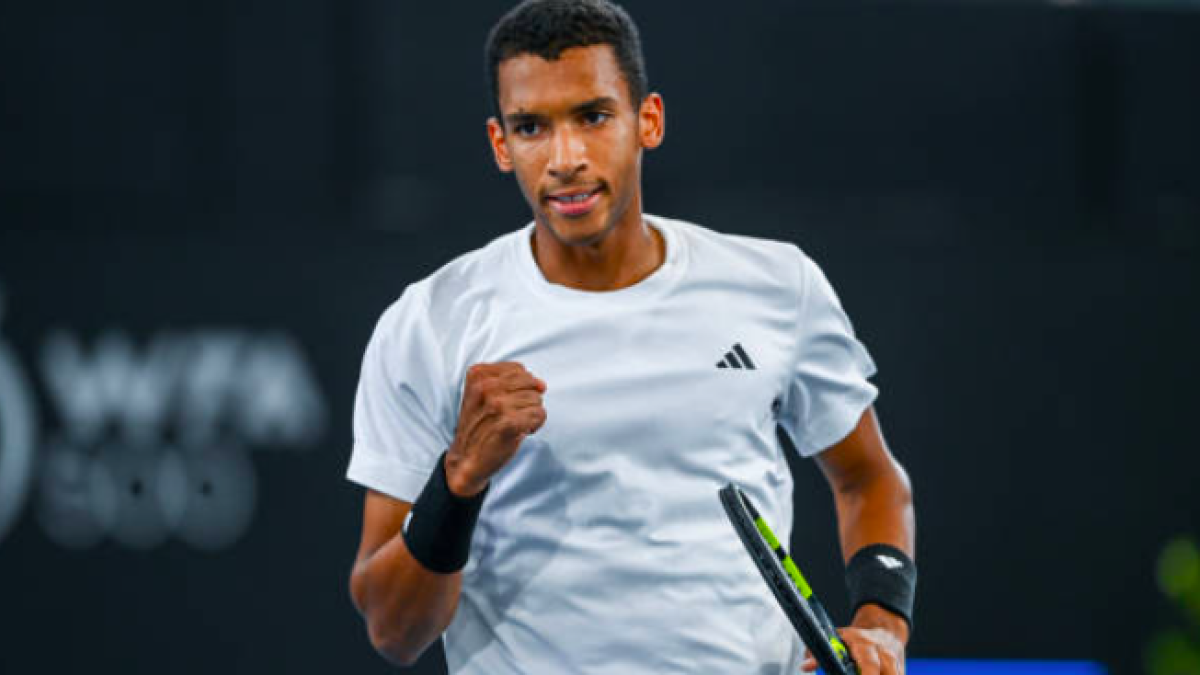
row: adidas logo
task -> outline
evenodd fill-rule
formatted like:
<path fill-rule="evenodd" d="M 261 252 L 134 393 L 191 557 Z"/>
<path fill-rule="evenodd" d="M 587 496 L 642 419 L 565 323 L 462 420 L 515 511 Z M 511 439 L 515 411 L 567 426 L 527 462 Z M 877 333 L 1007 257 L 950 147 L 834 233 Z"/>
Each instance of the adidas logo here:
<path fill-rule="evenodd" d="M 876 556 L 880 563 L 890 570 L 898 569 L 904 566 L 904 563 L 893 557 L 885 555 L 878 555 Z"/>
<path fill-rule="evenodd" d="M 752 370 L 757 368 L 741 345 L 738 343 L 733 346 L 732 350 L 728 352 L 722 360 L 717 362 L 716 367 L 719 368 L 748 369 Z"/>

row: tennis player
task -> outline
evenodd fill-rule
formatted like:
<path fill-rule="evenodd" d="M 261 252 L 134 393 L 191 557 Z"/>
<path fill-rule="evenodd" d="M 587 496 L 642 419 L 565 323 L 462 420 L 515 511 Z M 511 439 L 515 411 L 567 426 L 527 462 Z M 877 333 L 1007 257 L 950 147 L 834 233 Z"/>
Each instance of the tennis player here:
<path fill-rule="evenodd" d="M 394 664 L 412 664 L 435 640 L 443 639 L 449 671 L 457 675 L 779 674 L 815 668 L 729 524 L 717 497 L 718 487 L 735 481 L 787 541 L 792 525 L 792 480 L 775 432 L 781 424 L 804 456 L 815 457 L 833 489 L 853 611 L 852 624 L 840 632 L 865 675 L 902 673 L 915 584 L 913 511 L 908 478 L 885 446 L 873 411 L 875 367 L 819 267 L 792 244 L 722 234 L 698 225 L 642 212 L 642 153 L 662 144 L 665 128 L 664 100 L 649 90 L 637 29 L 625 11 L 604 0 L 528 0 L 502 17 L 489 34 L 485 53 L 496 112 L 486 125 L 498 169 L 512 173 L 533 214 L 531 223 L 455 260 L 408 288 L 382 316 L 366 349 L 354 412 L 354 446 L 347 477 L 367 488 L 362 536 L 349 587 L 376 649 Z"/>

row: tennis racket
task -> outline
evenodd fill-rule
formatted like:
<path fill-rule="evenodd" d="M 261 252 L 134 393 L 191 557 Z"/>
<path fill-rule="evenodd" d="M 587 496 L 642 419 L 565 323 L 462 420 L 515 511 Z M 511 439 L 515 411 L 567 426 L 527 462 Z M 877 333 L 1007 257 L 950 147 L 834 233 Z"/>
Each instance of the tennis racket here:
<path fill-rule="evenodd" d="M 840 639 L 824 608 L 818 601 L 797 566 L 744 493 L 732 483 L 718 492 L 723 506 L 736 532 L 786 615 L 826 675 L 857 675 L 858 670 L 847 648 Z"/>

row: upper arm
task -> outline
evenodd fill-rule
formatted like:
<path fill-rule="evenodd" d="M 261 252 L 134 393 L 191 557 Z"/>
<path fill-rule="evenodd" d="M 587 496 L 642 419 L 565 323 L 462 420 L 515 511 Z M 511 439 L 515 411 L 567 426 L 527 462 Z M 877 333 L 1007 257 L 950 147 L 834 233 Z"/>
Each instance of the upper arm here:
<path fill-rule="evenodd" d="M 864 485 L 882 476 L 903 476 L 903 472 L 889 451 L 883 438 L 873 406 L 868 406 L 853 430 L 844 438 L 816 456 L 816 461 L 835 493 L 843 493 Z"/>
<path fill-rule="evenodd" d="M 878 390 L 869 380 L 876 372 L 875 364 L 863 343 L 857 338 L 850 320 L 833 288 L 820 268 L 809 258 L 798 251 L 799 259 L 795 303 L 796 339 L 793 356 L 786 374 L 779 422 L 794 440 L 801 455 L 807 457 L 825 453 L 859 423 L 864 410 L 875 400 Z"/>
<path fill-rule="evenodd" d="M 429 319 L 427 301 L 417 288 L 409 287 L 401 298 L 381 318 L 366 349 L 355 397 L 353 417 L 353 447 L 347 472 L 348 479 L 365 487 L 402 499 L 415 500 L 426 482 L 439 456 L 452 440 L 455 417 L 450 414 L 449 399 L 452 387 L 442 372 L 440 346 Z M 373 506 L 387 501 L 368 495 L 367 504 Z M 366 519 L 370 525 L 375 523 L 374 513 L 369 512 Z"/>

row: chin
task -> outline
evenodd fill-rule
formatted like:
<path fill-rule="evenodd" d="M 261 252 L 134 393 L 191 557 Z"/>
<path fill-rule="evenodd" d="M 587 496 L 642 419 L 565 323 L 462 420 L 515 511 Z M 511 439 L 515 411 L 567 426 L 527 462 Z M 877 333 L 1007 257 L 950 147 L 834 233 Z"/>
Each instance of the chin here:
<path fill-rule="evenodd" d="M 573 246 L 584 246 L 596 244 L 603 239 L 613 228 L 613 224 L 607 222 L 598 214 L 590 214 L 584 219 L 567 219 L 551 215 L 545 219 L 548 229 L 557 241 L 563 244 Z"/>

